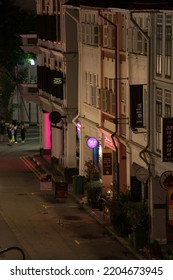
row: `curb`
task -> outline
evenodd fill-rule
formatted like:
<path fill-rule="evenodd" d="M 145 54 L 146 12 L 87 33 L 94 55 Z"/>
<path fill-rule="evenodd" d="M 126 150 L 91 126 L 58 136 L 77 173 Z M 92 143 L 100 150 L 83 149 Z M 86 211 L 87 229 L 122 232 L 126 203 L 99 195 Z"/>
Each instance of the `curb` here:
<path fill-rule="evenodd" d="M 93 210 L 86 205 L 85 204 L 81 204 L 80 199 L 80 198 L 76 196 L 76 195 L 71 192 L 73 191 L 68 190 L 68 193 L 81 207 L 86 210 L 89 215 L 93 217 L 96 221 L 106 229 L 110 235 L 114 238 L 123 246 L 132 254 L 138 259 L 141 260 L 145 260 L 145 258 L 141 255 L 134 251 L 134 249 L 130 246 L 128 242 L 122 238 L 116 235 L 112 228 L 111 227 L 106 225 L 103 220 L 100 219 Z M 56 176 L 50 169 L 48 170 L 44 165 L 43 169 L 46 171 L 47 171 L 53 175 L 51 176 L 55 178 Z M 49 165 L 49 163 L 44 159 L 43 159 L 45 163 Z M 38 160 L 39 164 L 40 166 L 41 164 Z"/>
<path fill-rule="evenodd" d="M 108 226 L 96 215 L 94 211 L 84 204 L 82 204 L 80 203 L 80 199 L 73 194 L 72 192 L 68 192 L 69 195 L 84 209 L 88 212 L 90 216 L 91 216 L 100 224 L 108 231 L 110 235 L 114 238 L 123 246 L 127 249 L 128 249 L 130 253 L 134 255 L 137 259 L 141 260 L 145 260 L 145 258 L 141 255 L 134 251 L 134 249 L 130 246 L 128 242 L 122 238 L 116 235 L 112 228 Z"/>

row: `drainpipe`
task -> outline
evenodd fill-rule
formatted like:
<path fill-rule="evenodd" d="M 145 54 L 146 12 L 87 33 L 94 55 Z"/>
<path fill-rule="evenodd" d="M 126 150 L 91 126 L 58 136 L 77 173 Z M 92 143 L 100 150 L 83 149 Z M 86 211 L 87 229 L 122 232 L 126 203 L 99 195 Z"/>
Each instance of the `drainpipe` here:
<path fill-rule="evenodd" d="M 143 11 L 137 11 L 133 12 L 130 12 L 130 19 L 131 21 L 136 27 L 140 31 L 147 41 L 148 61 L 148 109 L 149 107 L 148 114 L 148 125 L 147 123 L 148 130 L 149 134 L 148 132 L 147 142 L 146 146 L 140 151 L 139 155 L 140 157 L 145 163 L 148 167 L 148 168 L 150 172 L 150 164 L 146 158 L 146 153 L 149 153 L 150 141 L 150 131 L 151 127 L 150 122 L 150 111 L 151 103 L 150 98 L 151 100 L 151 93 L 150 95 L 151 89 L 151 73 L 150 68 L 151 50 L 151 45 L 150 38 L 146 32 L 139 26 L 133 17 L 133 14 L 136 13 L 143 13 Z"/>
<path fill-rule="evenodd" d="M 99 16 L 105 20 L 110 24 L 114 26 L 115 30 L 115 82 L 114 86 L 115 90 L 115 127 L 115 131 L 111 136 L 115 148 L 116 154 L 115 152 L 116 170 L 116 182 L 113 183 L 113 196 L 114 196 L 119 193 L 119 173 L 118 156 L 118 148 L 115 142 L 114 138 L 117 134 L 118 130 L 118 95 L 118 75 L 117 77 L 118 69 L 118 41 L 117 39 L 118 29 L 117 25 L 102 15 L 99 9 Z"/>
<path fill-rule="evenodd" d="M 149 148 L 150 150 L 150 146 L 151 136 L 150 137 L 151 129 L 151 125 L 150 121 L 151 117 L 151 111 L 150 113 L 151 107 L 151 84 L 151 72 L 150 68 L 151 54 L 151 43 L 150 38 L 139 26 L 136 22 L 133 17 L 133 12 L 130 13 L 130 18 L 133 23 L 140 31 L 145 37 L 147 41 L 148 51 L 148 109 L 149 107 L 148 114 L 148 132 L 147 143 L 145 147 L 140 151 L 139 155 L 140 157 L 145 163 L 148 167 L 149 174 L 151 177 L 152 171 L 153 170 L 151 170 L 153 166 L 151 154 Z M 150 228 L 151 226 L 150 232 L 150 236 L 151 234 L 153 229 L 152 216 L 152 205 L 153 201 L 152 200 L 152 196 L 150 192 L 149 197 L 149 201 L 148 208 L 150 216 Z M 147 155 L 149 156 L 149 160 L 148 161 L 146 157 Z M 151 190 L 151 185 L 150 188 Z"/>

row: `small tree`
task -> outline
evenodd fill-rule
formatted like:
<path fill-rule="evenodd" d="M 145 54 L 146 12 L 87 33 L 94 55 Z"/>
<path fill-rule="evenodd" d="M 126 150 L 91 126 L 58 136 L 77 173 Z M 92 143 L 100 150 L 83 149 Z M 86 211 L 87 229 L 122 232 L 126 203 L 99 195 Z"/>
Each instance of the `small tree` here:
<path fill-rule="evenodd" d="M 98 180 L 99 178 L 99 171 L 97 167 L 96 167 L 92 161 L 93 160 L 91 160 L 85 161 L 85 165 L 84 163 L 85 169 L 85 174 L 87 182 L 90 182 L 94 180 Z"/>
<path fill-rule="evenodd" d="M 14 4 L 14 1 L 10 0 L 1 0 L 0 3 L 1 18 L 0 25 L 0 32 L 1 36 L 0 43 L 0 96 L 0 114 L 5 118 L 10 115 L 16 105 L 14 104 L 10 104 L 10 102 L 15 86 L 19 84 L 20 81 L 19 76 L 16 76 L 15 69 L 16 65 L 20 65 L 24 63 L 25 54 L 21 48 L 21 39 L 20 35 L 22 34 L 35 33 L 36 25 L 36 16 L 26 11 L 20 9 L 20 7 Z"/>

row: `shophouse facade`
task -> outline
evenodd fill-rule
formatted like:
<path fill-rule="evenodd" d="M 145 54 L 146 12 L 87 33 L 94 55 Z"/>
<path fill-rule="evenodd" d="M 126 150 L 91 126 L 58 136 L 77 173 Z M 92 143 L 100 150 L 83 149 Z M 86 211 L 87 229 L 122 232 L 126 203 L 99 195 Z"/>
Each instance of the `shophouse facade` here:
<path fill-rule="evenodd" d="M 57 166 L 65 168 L 74 172 L 77 170 L 76 151 L 76 128 L 72 122 L 77 112 L 78 94 L 78 57 L 77 32 L 77 23 L 71 18 L 76 18 L 77 21 L 78 13 L 76 11 L 71 15 L 63 11 L 63 3 L 66 1 L 42 0 L 37 0 L 38 34 L 38 45 L 39 49 L 38 60 L 38 85 L 40 104 L 40 142 L 41 154 L 50 153 L 53 167 Z"/>
<path fill-rule="evenodd" d="M 172 162 L 163 162 L 163 154 L 161 121 L 162 117 L 172 117 L 172 85 L 171 81 L 172 69 L 172 47 L 171 43 L 172 13 L 163 9 L 158 11 L 156 3 L 147 7 L 147 3 L 139 5 L 125 2 L 116 4 L 111 1 L 101 1 L 94 3 L 90 1 L 55 1 L 37 0 L 38 28 L 38 44 L 39 48 L 38 63 L 38 86 L 39 90 L 41 126 L 40 143 L 42 152 L 51 154 L 52 162 L 61 167 L 71 169 L 71 174 L 78 170 L 80 175 L 85 175 L 85 162 L 91 158 L 100 171 L 100 177 L 106 189 L 111 185 L 113 193 L 130 190 L 134 201 L 144 200 L 148 202 L 151 222 L 151 240 L 157 240 L 161 243 L 167 243 L 167 223 L 172 221 L 171 199 L 167 200 L 171 194 L 161 186 L 160 179 L 163 172 L 172 170 Z M 79 151 L 75 151 L 79 145 Z"/>
<path fill-rule="evenodd" d="M 124 13 L 120 12 L 112 12 L 106 9 L 90 8 L 81 8 L 80 11 L 79 33 L 80 31 L 79 42 L 79 53 L 80 57 L 79 66 L 82 74 L 79 78 L 80 89 L 79 91 L 80 101 L 79 106 L 81 130 L 81 138 L 80 147 L 81 151 L 80 164 L 80 172 L 85 174 L 85 161 L 92 159 L 100 171 L 102 181 L 105 187 L 114 186 L 113 191 L 120 186 L 119 181 L 121 181 L 121 192 L 127 188 L 125 171 L 121 177 L 121 172 L 118 173 L 121 169 L 123 163 L 120 164 L 118 152 L 122 149 L 122 144 L 116 134 L 118 131 L 118 125 L 116 121 L 119 117 L 120 113 L 118 107 L 119 100 L 117 92 L 119 89 L 119 82 L 122 65 L 118 62 L 120 58 L 120 46 L 125 39 L 125 31 L 124 26 L 125 22 Z M 97 147 L 91 148 L 87 142 L 94 138 L 97 142 Z M 120 41 L 117 35 L 119 32 L 123 35 Z M 122 57 L 124 52 L 122 48 Z M 123 57 L 122 62 L 123 65 Z"/>
<path fill-rule="evenodd" d="M 93 7 L 92 3 L 76 3 L 76 1 L 68 1 L 67 4 L 72 4 L 79 9 L 79 70 L 79 93 L 78 114 L 74 121 L 79 121 L 80 137 L 80 174 L 84 174 L 85 160 L 92 159 L 101 170 L 101 178 L 105 187 L 111 184 L 113 188 L 113 192 L 130 190 L 134 201 L 144 200 L 148 202 L 151 222 L 151 231 L 150 236 L 151 240 L 157 240 L 161 243 L 166 243 L 168 238 L 167 225 L 171 220 L 171 209 L 170 194 L 161 186 L 160 181 L 161 174 L 167 170 L 171 170 L 172 163 L 163 163 L 161 156 L 161 145 L 163 133 L 161 129 L 161 117 L 171 117 L 171 59 L 165 54 L 166 59 L 160 54 L 161 50 L 166 53 L 172 49 L 169 42 L 171 34 L 171 12 L 167 12 L 163 6 L 159 12 L 157 8 L 158 3 L 150 4 L 147 8 L 147 3 L 138 6 L 120 3 L 107 7 L 101 2 Z M 158 72 L 164 63 L 170 67 L 166 74 Z M 90 139 L 98 144 L 94 149 L 87 146 Z M 162 46 L 159 50 L 157 39 L 162 36 Z M 161 32 L 161 28 L 168 31 Z"/>
<path fill-rule="evenodd" d="M 153 54 L 151 62 L 153 66 L 152 77 L 152 93 L 153 91 L 151 110 L 151 140 L 152 138 L 151 147 L 152 152 L 151 167 L 152 176 L 151 177 L 152 192 L 151 194 L 152 198 L 153 212 L 152 214 L 154 218 L 153 223 L 154 235 L 157 235 L 156 231 L 162 232 L 163 240 L 164 242 L 164 234 L 167 241 L 172 241 L 173 239 L 172 229 L 173 219 L 173 188 L 172 183 L 166 184 L 172 177 L 173 164 L 172 161 L 172 127 L 173 105 L 173 90 L 172 77 L 173 63 L 172 59 L 173 55 L 173 46 L 172 41 L 173 37 L 172 33 L 173 27 L 173 15 L 172 11 L 161 11 L 152 15 L 153 29 L 153 39 L 151 49 Z M 152 107 L 154 111 L 154 116 L 152 113 Z M 157 223 L 159 219 L 160 223 Z"/>

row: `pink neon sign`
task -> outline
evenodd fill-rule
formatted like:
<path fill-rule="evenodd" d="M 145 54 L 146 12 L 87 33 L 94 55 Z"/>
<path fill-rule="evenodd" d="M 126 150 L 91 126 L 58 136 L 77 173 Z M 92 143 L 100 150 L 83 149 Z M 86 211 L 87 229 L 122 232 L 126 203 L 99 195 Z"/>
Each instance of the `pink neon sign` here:
<path fill-rule="evenodd" d="M 45 126 L 44 135 L 45 146 L 44 148 L 48 150 L 51 149 L 51 135 L 50 122 L 49 117 L 50 113 L 44 113 L 44 122 Z"/>

